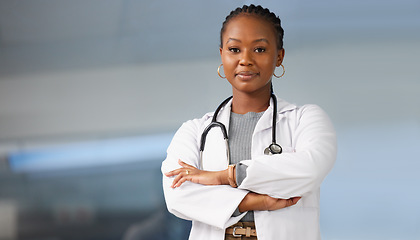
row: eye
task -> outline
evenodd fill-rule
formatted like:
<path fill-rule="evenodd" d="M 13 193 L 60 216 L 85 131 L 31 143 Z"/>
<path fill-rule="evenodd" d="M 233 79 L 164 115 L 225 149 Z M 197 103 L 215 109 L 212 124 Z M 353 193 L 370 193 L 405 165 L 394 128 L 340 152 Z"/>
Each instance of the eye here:
<path fill-rule="evenodd" d="M 230 47 L 228 48 L 230 52 L 237 53 L 239 53 L 239 48 L 234 47 Z"/>
<path fill-rule="evenodd" d="M 266 49 L 262 47 L 259 47 L 254 50 L 254 51 L 258 53 L 262 53 L 266 51 Z"/>

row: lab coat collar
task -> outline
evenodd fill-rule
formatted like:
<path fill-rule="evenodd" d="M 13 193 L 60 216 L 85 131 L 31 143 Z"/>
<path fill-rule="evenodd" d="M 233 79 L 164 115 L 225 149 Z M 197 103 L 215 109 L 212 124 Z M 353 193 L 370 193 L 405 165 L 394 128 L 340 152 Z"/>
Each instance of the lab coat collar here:
<path fill-rule="evenodd" d="M 293 110 L 297 108 L 298 107 L 294 104 L 289 103 L 281 99 L 278 99 L 277 102 L 277 113 L 280 114 L 284 113 L 284 112 Z M 268 107 L 272 110 L 269 112 L 272 112 L 273 102 L 272 98 L 270 101 L 270 106 Z"/>
<path fill-rule="evenodd" d="M 270 105 L 264 113 L 263 115 L 258 122 L 255 129 L 255 132 L 261 131 L 272 127 L 273 109 L 273 99 L 270 99 Z M 296 109 L 298 107 L 294 104 L 291 104 L 281 99 L 277 99 L 277 112 L 276 125 L 282 118 L 286 117 L 282 114 L 288 111 Z"/>

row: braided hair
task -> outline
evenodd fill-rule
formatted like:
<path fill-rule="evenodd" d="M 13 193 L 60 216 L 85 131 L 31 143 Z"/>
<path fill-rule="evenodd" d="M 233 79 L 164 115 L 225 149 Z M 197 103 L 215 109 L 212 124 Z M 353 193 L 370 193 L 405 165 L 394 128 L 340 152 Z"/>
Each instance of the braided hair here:
<path fill-rule="evenodd" d="M 277 41 L 276 43 L 279 50 L 283 48 L 283 41 L 284 31 L 282 27 L 281 26 L 281 21 L 279 17 L 278 17 L 268 9 L 261 6 L 260 5 L 256 6 L 252 4 L 248 6 L 246 5 L 245 5 L 241 8 L 239 7 L 232 11 L 230 13 L 226 18 L 224 22 L 223 23 L 220 33 L 220 47 L 223 47 L 222 36 L 225 31 L 226 26 L 230 20 L 242 14 L 246 14 L 253 15 L 260 17 L 270 23 L 271 23 L 275 30 L 276 34 Z"/>

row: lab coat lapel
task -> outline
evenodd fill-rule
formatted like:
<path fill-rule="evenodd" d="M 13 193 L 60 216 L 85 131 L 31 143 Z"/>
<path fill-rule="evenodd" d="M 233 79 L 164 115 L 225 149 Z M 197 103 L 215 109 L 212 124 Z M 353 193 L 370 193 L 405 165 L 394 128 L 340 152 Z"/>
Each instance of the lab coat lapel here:
<path fill-rule="evenodd" d="M 270 105 L 258 122 L 254 131 L 253 136 L 252 149 L 251 153 L 253 158 L 264 154 L 264 149 L 268 147 L 272 142 L 272 134 L 273 104 L 272 98 L 270 101 Z M 281 126 L 281 122 L 285 117 L 285 112 L 296 108 L 297 106 L 286 102 L 280 99 L 277 103 L 277 115 L 276 124 L 277 128 L 276 133 L 276 142 L 279 143 L 280 139 L 279 133 Z M 260 139 L 257 141 L 254 139 Z"/>
<path fill-rule="evenodd" d="M 257 124 L 254 131 L 254 134 L 272 127 L 273 109 L 273 99 L 270 99 L 270 104 L 269 106 L 260 119 Z M 296 108 L 297 106 L 293 104 L 291 104 L 283 100 L 279 99 L 278 98 L 277 107 L 277 115 L 276 124 L 278 124 L 284 116 L 282 113 Z"/>

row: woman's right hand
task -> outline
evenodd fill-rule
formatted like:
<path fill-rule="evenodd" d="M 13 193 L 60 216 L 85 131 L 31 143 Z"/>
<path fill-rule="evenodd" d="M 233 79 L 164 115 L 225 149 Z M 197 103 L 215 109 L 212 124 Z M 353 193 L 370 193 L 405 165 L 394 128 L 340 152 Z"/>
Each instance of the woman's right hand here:
<path fill-rule="evenodd" d="M 259 194 L 251 192 L 249 192 L 242 201 L 239 206 L 239 211 L 241 212 L 257 210 L 261 211 L 268 210 L 276 210 L 292 206 L 296 204 L 301 198 L 302 197 L 294 197 L 289 199 L 285 199 L 273 198 L 267 195 Z"/>

